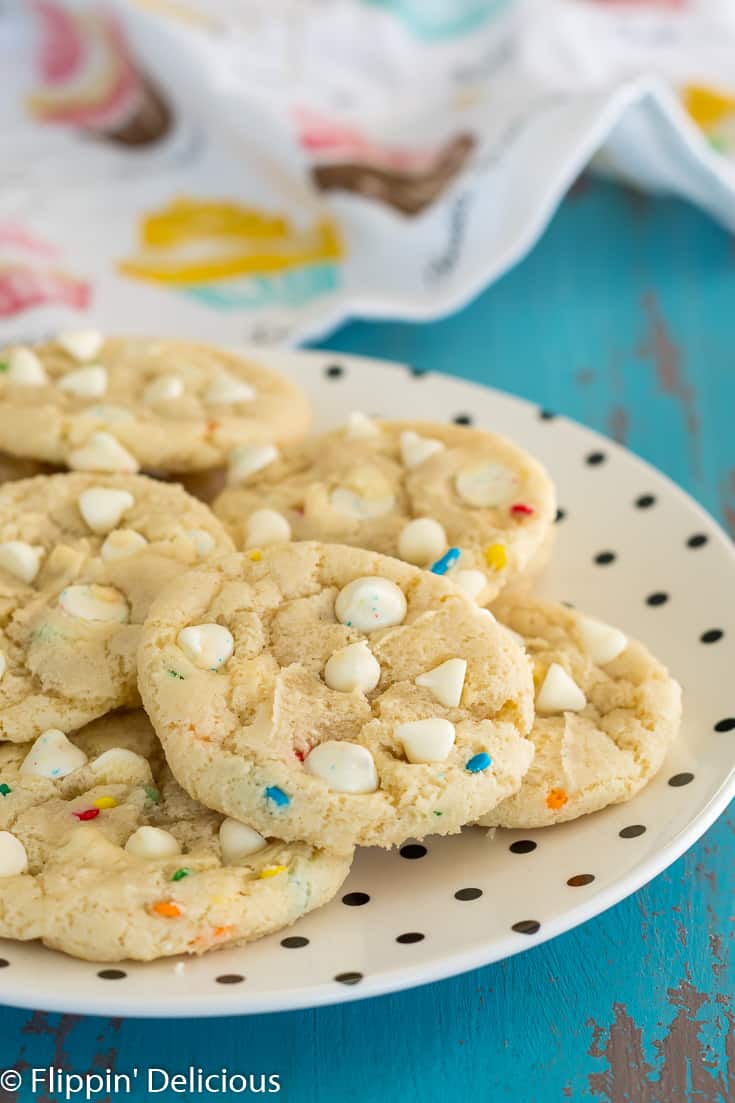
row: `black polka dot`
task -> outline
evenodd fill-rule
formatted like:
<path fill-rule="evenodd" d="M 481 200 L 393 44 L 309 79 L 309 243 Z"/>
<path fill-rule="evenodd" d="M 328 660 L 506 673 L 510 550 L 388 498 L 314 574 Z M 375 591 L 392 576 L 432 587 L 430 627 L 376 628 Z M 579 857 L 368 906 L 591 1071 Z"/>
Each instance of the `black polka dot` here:
<path fill-rule="evenodd" d="M 556 512 L 555 521 L 557 524 L 564 520 L 567 514 L 565 510 L 559 507 Z"/>
<path fill-rule="evenodd" d="M 595 451 L 588 454 L 585 459 L 586 463 L 591 466 L 597 466 L 603 464 L 607 458 L 605 453 L 599 451 Z"/>
<path fill-rule="evenodd" d="M 616 553 L 606 550 L 595 555 L 594 562 L 598 565 L 608 565 L 612 563 L 616 560 Z"/>
<path fill-rule="evenodd" d="M 325 368 L 324 373 L 327 378 L 334 379 L 344 376 L 345 370 L 341 365 L 335 364 L 330 364 Z"/>
<path fill-rule="evenodd" d="M 342 897 L 342 902 L 346 905 L 352 907 L 362 906 L 366 904 L 370 901 L 370 897 L 367 893 L 361 892 L 351 892 Z"/>
<path fill-rule="evenodd" d="M 509 849 L 512 853 L 519 854 L 524 854 L 532 852 L 537 848 L 537 844 L 534 840 L 523 839 L 522 840 L 518 840 L 509 845 Z"/>
<path fill-rule="evenodd" d="M 668 782 L 669 786 L 676 787 L 682 787 L 688 784 L 693 780 L 694 776 L 691 772 L 682 772 L 671 777 Z"/>
<path fill-rule="evenodd" d="M 363 978 L 363 974 L 356 972 L 346 972 L 335 975 L 334 979 L 338 982 L 347 985 L 357 985 Z"/>
<path fill-rule="evenodd" d="M 557 415 L 552 411 L 548 409 L 542 408 L 539 411 L 539 417 L 543 420 L 553 420 Z"/>
<path fill-rule="evenodd" d="M 481 889 L 473 887 L 466 887 L 455 892 L 454 897 L 459 901 L 472 901 L 480 898 L 483 894 Z"/>
<path fill-rule="evenodd" d="M 695 533 L 687 539 L 686 543 L 689 548 L 696 549 L 701 547 L 708 543 L 709 538 L 706 534 L 700 533 Z"/>
<path fill-rule="evenodd" d="M 427 848 L 420 844 L 408 844 L 401 847 L 400 852 L 401 857 L 411 860 L 419 859 L 423 857 L 427 854 Z"/>
<path fill-rule="evenodd" d="M 714 726 L 714 730 L 717 732 L 729 732 L 735 729 L 735 718 L 729 717 L 731 718 L 725 718 L 717 722 Z"/>
<path fill-rule="evenodd" d="M 98 971 L 97 976 L 102 979 L 107 980 L 117 980 L 125 978 L 127 974 L 125 971 L 117 969 L 105 969 Z"/>
<path fill-rule="evenodd" d="M 301 936 L 290 936 L 281 940 L 281 946 L 285 948 L 300 948 L 309 945 L 309 939 Z"/>
<path fill-rule="evenodd" d="M 625 839 L 637 837 L 645 833 L 646 829 L 645 825 L 636 824 L 630 825 L 620 830 L 619 835 L 620 837 Z"/>
<path fill-rule="evenodd" d="M 723 629 L 711 629 L 702 633 L 700 637 L 700 641 L 705 644 L 711 644 L 719 641 L 724 635 Z"/>
<path fill-rule="evenodd" d="M 540 928 L 540 922 L 533 920 L 522 920 L 512 925 L 512 930 L 518 933 L 521 933 L 529 935 L 537 933 Z"/>
<path fill-rule="evenodd" d="M 665 592 L 657 591 L 648 595 L 645 602 L 650 606 L 659 606 L 667 603 L 669 599 L 669 595 Z"/>
<path fill-rule="evenodd" d="M 0 958 L 0 968 L 4 968 L 9 966 L 10 964 L 8 960 L 3 958 Z"/>
<path fill-rule="evenodd" d="M 590 874 L 580 874 L 570 877 L 567 881 L 567 885 L 571 887 L 582 887 L 592 883 L 595 879 L 594 875 Z"/>
<path fill-rule="evenodd" d="M 650 494 L 644 494 L 635 499 L 635 504 L 636 508 L 643 509 L 651 508 L 656 502 L 655 496 Z"/>
<path fill-rule="evenodd" d="M 427 373 L 427 369 L 411 366 L 409 370 L 412 376 L 419 378 L 424 377 Z"/>
<path fill-rule="evenodd" d="M 396 941 L 401 944 L 410 944 L 417 943 L 424 940 L 425 936 L 423 933 L 417 932 L 407 932 L 397 936 Z"/>
<path fill-rule="evenodd" d="M 473 424 L 473 419 L 471 415 L 466 413 L 461 413 L 454 416 L 452 420 L 455 424 L 460 425 L 469 426 Z"/>
<path fill-rule="evenodd" d="M 217 983 L 227 985 L 240 983 L 244 981 L 245 977 L 239 974 L 223 974 L 216 977 Z"/>

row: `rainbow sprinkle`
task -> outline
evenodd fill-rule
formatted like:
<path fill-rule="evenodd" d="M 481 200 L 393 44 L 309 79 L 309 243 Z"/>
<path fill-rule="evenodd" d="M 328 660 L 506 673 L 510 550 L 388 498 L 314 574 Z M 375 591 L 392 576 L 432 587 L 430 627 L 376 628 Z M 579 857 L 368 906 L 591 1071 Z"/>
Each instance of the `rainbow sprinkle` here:
<path fill-rule="evenodd" d="M 477 773 L 482 772 L 488 768 L 492 762 L 490 755 L 485 752 L 480 752 L 469 759 L 464 768 L 471 773 Z"/>
<path fill-rule="evenodd" d="M 284 865 L 275 865 L 273 866 L 268 866 L 263 869 L 259 875 L 260 879 L 267 879 L 276 876 L 281 873 L 286 872 L 287 867 Z"/>
<path fill-rule="evenodd" d="M 533 515 L 534 511 L 532 507 L 522 503 L 517 503 L 511 506 L 510 511 L 512 515 L 521 516 L 529 516 Z"/>
<path fill-rule="evenodd" d="M 94 800 L 92 805 L 99 810 L 115 808 L 118 804 L 117 800 L 109 796 L 103 796 Z"/>
<path fill-rule="evenodd" d="M 145 786 L 145 792 L 147 799 L 151 801 L 155 804 L 159 804 L 161 797 L 160 791 L 156 787 L 150 786 Z"/>
<path fill-rule="evenodd" d="M 484 557 L 488 566 L 497 571 L 499 571 L 506 567 L 508 560 L 506 547 L 498 542 L 487 546 L 484 550 Z"/>
<path fill-rule="evenodd" d="M 560 810 L 568 801 L 568 796 L 565 790 L 558 788 L 550 790 L 546 798 L 546 805 L 551 810 Z"/>
<path fill-rule="evenodd" d="M 11 787 L 4 783 L 0 783 L 0 794 L 4 797 L 10 794 L 12 791 Z"/>
<path fill-rule="evenodd" d="M 176 870 L 173 874 L 171 878 L 171 882 L 177 882 L 192 874 L 192 871 L 187 868 L 183 867 Z"/>
<path fill-rule="evenodd" d="M 166 671 L 167 675 L 175 679 L 184 681 L 185 679 L 184 675 L 169 667 Z"/>
<path fill-rule="evenodd" d="M 166 918 L 175 918 L 180 916 L 181 912 L 177 905 L 168 900 L 162 900 L 153 904 L 151 909 L 154 914 Z"/>
<path fill-rule="evenodd" d="M 265 789 L 265 795 L 267 799 L 272 801 L 277 807 L 284 807 L 290 804 L 291 799 L 283 790 L 276 786 L 270 786 Z"/>
<path fill-rule="evenodd" d="M 100 813 L 100 808 L 91 808 L 81 811 L 74 811 L 72 814 L 79 820 L 84 822 L 94 820 Z"/>
<path fill-rule="evenodd" d="M 430 571 L 438 575 L 445 575 L 452 566 L 459 560 L 461 553 L 459 548 L 455 547 L 450 547 L 446 553 L 431 566 Z"/>

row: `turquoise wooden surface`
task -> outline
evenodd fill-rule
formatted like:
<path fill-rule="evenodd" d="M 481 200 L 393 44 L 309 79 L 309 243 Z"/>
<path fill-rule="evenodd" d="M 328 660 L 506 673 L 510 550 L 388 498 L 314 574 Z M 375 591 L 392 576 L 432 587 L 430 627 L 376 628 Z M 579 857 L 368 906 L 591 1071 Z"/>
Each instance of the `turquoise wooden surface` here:
<path fill-rule="evenodd" d="M 209 1071 L 280 1074 L 282 1098 L 297 1103 L 389 1100 L 551 1103 L 568 1099 L 621 1103 L 725 1103 L 735 1099 L 735 967 L 733 963 L 734 821 L 727 813 L 687 855 L 641 892 L 580 929 L 504 963 L 400 995 L 315 1011 L 205 1022 L 86 1019 L 0 1009 L 0 1067 L 54 1066 L 78 1072 L 153 1066 L 173 1071 L 194 1063 Z M 458 316 L 430 325 L 354 324 L 333 335 L 329 348 L 405 360 L 415 365 L 492 383 L 607 432 L 667 472 L 735 530 L 735 255 L 732 239 L 702 215 L 680 202 L 650 199 L 586 178 L 575 187 L 532 255 Z M 0 1100 L 60 1099 L 54 1093 L 36 1096 L 26 1087 Z M 149 1098 L 181 1099 L 168 1090 Z"/>

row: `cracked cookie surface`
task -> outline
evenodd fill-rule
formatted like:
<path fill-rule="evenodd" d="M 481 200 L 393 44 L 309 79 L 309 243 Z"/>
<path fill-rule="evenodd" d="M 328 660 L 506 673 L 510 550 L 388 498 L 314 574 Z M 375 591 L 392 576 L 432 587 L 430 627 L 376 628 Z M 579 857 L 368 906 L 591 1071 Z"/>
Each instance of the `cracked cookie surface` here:
<path fill-rule="evenodd" d="M 145 624 L 139 655 L 139 684 L 144 705 L 162 741 L 173 772 L 192 796 L 267 833 L 332 846 L 354 843 L 391 846 L 411 836 L 454 833 L 516 791 L 533 753 L 525 737 L 533 717 L 530 667 L 521 646 L 491 616 L 445 580 L 407 564 L 362 549 L 305 542 L 283 544 L 228 557 L 178 578 L 155 603 Z"/>
<path fill-rule="evenodd" d="M 542 565 L 550 551 L 556 506 L 553 485 L 541 465 L 517 446 L 494 434 L 463 426 L 417 421 L 374 421 L 355 414 L 347 426 L 285 448 L 256 470 L 230 468 L 231 485 L 214 501 L 213 510 L 229 528 L 239 548 L 287 538 L 349 544 L 391 555 L 427 568 L 433 564 L 481 604 L 491 601 L 506 585 Z"/>
<path fill-rule="evenodd" d="M 68 740 L 76 757 L 74 769 L 56 752 L 31 768 L 43 773 L 27 773 L 23 766 L 29 748 L 8 744 L 0 746 L 0 937 L 41 940 L 48 946 L 91 961 L 146 960 L 177 954 L 196 954 L 260 937 L 282 928 L 335 895 L 350 869 L 352 851 L 328 852 L 302 844 L 263 839 L 243 825 L 223 826 L 223 817 L 193 802 L 173 779 L 144 712 L 110 714 L 83 729 Z M 63 776 L 51 776 L 56 761 Z"/>
<path fill-rule="evenodd" d="M 179 487 L 142 476 L 91 474 L 61 474 L 11 482 L 0 488 L 0 738 L 25 743 L 50 726 L 71 731 L 116 707 L 137 705 L 136 652 L 142 622 L 154 597 L 171 578 L 208 557 L 232 551 L 231 540 L 211 512 Z"/>
<path fill-rule="evenodd" d="M 492 606 L 499 620 L 521 636 L 534 665 L 537 715 L 529 737 L 535 745 L 535 756 L 518 792 L 479 821 L 489 827 L 532 828 L 565 821 L 632 798 L 659 770 L 680 726 L 681 689 L 662 664 L 641 644 L 611 626 L 559 604 L 529 597 L 515 601 L 502 599 Z"/>
<path fill-rule="evenodd" d="M 307 429 L 311 415 L 305 398 L 296 386 L 255 360 L 213 346 L 181 340 L 110 337 L 89 333 L 81 343 L 62 338 L 38 346 L 11 346 L 0 353 L 0 449 L 14 456 L 80 470 L 179 472 L 199 471 L 222 466 L 234 448 L 296 439 Z"/>

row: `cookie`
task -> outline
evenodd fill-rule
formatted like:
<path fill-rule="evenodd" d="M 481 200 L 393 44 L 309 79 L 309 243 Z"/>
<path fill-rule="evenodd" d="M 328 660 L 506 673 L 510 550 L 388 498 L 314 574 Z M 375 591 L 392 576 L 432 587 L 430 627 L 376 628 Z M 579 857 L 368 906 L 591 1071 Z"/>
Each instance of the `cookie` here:
<path fill-rule="evenodd" d="M 520 645 L 492 617 L 445 580 L 413 566 L 365 550 L 312 543 L 289 543 L 230 556 L 181 576 L 155 601 L 145 625 L 138 658 L 140 693 L 176 777 L 193 797 L 270 835 L 333 847 L 354 843 L 391 847 L 411 836 L 454 833 L 516 791 L 533 753 L 525 735 L 532 721 L 532 683 L 528 661 Z"/>
<path fill-rule="evenodd" d="M 92 961 L 149 960 L 176 954 L 196 954 L 261 937 L 290 923 L 333 897 L 349 871 L 352 851 L 328 852 L 297 842 L 290 844 L 264 838 L 246 824 L 228 820 L 193 802 L 173 780 L 144 713 L 136 712 L 107 715 L 71 737 L 53 731 L 40 737 L 30 749 L 13 743 L 0 746 L 0 937 L 42 940 L 47 946 Z"/>
<path fill-rule="evenodd" d="M 140 628 L 153 598 L 171 578 L 207 558 L 232 551 L 231 539 L 206 506 L 187 495 L 180 487 L 140 476 L 92 474 L 57 474 L 9 483 L 0 488 L 0 738 L 21 742 L 30 740 L 49 727 L 73 730 L 114 708 L 139 704 L 136 686 L 136 653 Z"/>
<path fill-rule="evenodd" d="M 484 826 L 518 828 L 534 828 L 564 821 L 631 799 L 657 772 L 678 732 L 681 715 L 681 689 L 665 669 L 640 643 L 628 639 L 620 630 L 558 604 L 526 597 L 520 602 L 500 600 L 494 607 L 499 619 L 522 637 L 534 665 L 536 718 L 530 737 L 537 751 L 520 790 L 479 821 Z"/>
<path fill-rule="evenodd" d="M 245 548 L 293 538 L 355 545 L 396 557 L 447 576 L 480 603 L 489 601 L 547 554 L 556 510 L 553 484 L 541 466 L 524 452 L 499 436 L 463 426 L 411 421 L 372 421 L 356 413 L 346 427 L 270 453 L 253 449 L 236 455 L 229 471 L 230 487 L 216 499 L 213 509 L 229 528 L 238 546 Z"/>
<path fill-rule="evenodd" d="M 304 396 L 294 385 L 259 363 L 223 349 L 189 341 L 133 338 L 105 338 L 93 330 L 59 335 L 56 341 L 34 347 L 14 346 L 0 353 L 0 449 L 11 454 L 73 469 L 132 473 L 142 470 L 171 473 L 204 470 L 224 465 L 233 449 L 293 440 L 305 432 L 311 416 Z"/>

